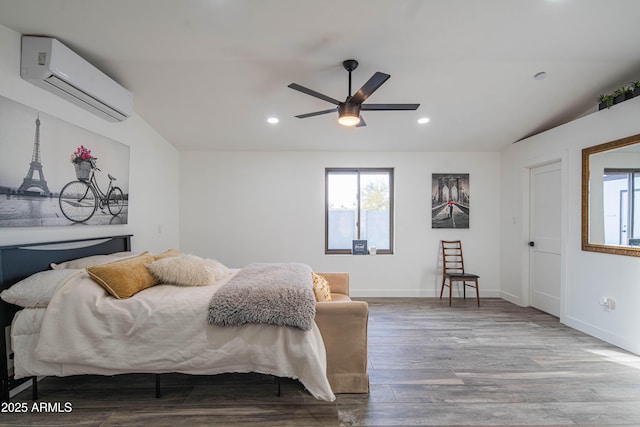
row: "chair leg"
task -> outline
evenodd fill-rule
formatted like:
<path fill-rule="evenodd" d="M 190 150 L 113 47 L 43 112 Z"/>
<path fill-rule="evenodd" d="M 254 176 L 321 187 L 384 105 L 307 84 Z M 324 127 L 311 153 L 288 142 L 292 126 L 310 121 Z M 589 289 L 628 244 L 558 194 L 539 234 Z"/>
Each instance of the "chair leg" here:
<path fill-rule="evenodd" d="M 463 299 L 466 299 L 466 281 L 464 281 L 462 282 L 463 286 Z"/>
<path fill-rule="evenodd" d="M 452 304 L 452 293 L 453 283 L 451 279 L 449 279 L 449 306 L 453 305 Z"/>
<path fill-rule="evenodd" d="M 477 305 L 480 306 L 480 301 L 479 292 L 478 281 L 476 278 L 475 283 L 476 292 L 477 300 Z"/>

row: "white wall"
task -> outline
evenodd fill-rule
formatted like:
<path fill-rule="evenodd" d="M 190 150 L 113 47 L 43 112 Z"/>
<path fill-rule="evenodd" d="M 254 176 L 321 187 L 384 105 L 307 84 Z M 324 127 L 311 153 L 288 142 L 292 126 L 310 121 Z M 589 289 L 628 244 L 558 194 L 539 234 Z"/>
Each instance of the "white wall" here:
<path fill-rule="evenodd" d="M 562 210 L 563 222 L 563 264 L 561 292 L 561 322 L 636 353 L 640 353 L 640 334 L 637 329 L 640 324 L 640 258 L 581 251 L 581 153 L 584 148 L 640 133 L 640 99 L 633 99 L 606 110 L 600 111 L 517 143 L 502 152 L 502 176 L 501 261 L 502 267 L 501 280 L 503 297 L 517 304 L 528 305 L 528 249 L 526 245 L 528 234 L 526 229 L 528 216 L 526 195 L 528 167 L 556 159 L 563 159 L 563 179 L 560 183 L 565 200 Z M 606 296 L 616 301 L 616 310 L 606 312 L 599 304 L 599 299 Z"/>
<path fill-rule="evenodd" d="M 21 34 L 0 25 L 0 95 L 101 135 L 105 136 L 130 146 L 130 199 L 128 225 L 92 226 L 0 228 L 0 245 L 59 240 L 120 234 L 133 234 L 133 249 L 157 251 L 178 246 L 179 199 L 178 194 L 178 151 L 136 115 L 121 123 L 110 123 L 54 95 L 19 78 Z M 24 164 L 26 174 L 28 164 Z M 0 156 L 0 168 L 3 163 Z"/>
<path fill-rule="evenodd" d="M 352 296 L 434 296 L 440 284 L 437 267 L 440 239 L 462 239 L 467 269 L 480 275 L 481 296 L 498 296 L 500 288 L 499 235 L 499 201 L 500 153 L 387 153 L 273 152 L 181 152 L 180 171 L 181 212 L 180 245 L 183 251 L 215 258 L 229 266 L 238 267 L 257 261 L 274 262 L 298 261 L 310 264 L 315 271 L 345 271 L 350 273 Z M 395 167 L 395 254 L 371 256 L 324 255 L 324 175 L 326 167 Z M 470 173 L 470 230 L 432 229 L 430 213 L 431 173 Z"/>

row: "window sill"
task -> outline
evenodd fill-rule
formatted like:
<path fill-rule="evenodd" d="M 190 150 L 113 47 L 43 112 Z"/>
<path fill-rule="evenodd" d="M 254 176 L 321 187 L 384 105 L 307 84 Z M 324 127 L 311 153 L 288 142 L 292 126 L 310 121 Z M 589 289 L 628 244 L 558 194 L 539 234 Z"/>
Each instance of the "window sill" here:
<path fill-rule="evenodd" d="M 377 256 L 394 255 L 394 253 L 389 251 L 387 251 L 383 252 L 379 251 L 374 255 L 370 254 L 366 255 L 354 255 L 350 252 L 341 252 L 333 251 L 331 252 L 325 252 L 325 255 L 344 255 L 358 257 L 373 257 Z"/>

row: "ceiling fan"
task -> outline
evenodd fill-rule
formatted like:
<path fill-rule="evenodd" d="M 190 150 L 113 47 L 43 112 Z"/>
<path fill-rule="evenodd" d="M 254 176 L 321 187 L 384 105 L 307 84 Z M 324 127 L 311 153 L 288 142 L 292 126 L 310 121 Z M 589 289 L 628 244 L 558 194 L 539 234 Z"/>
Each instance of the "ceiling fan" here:
<path fill-rule="evenodd" d="M 351 74 L 358 66 L 358 62 L 353 59 L 343 60 L 343 67 L 349 72 L 349 82 L 348 95 L 344 102 L 340 101 L 295 83 L 288 85 L 288 87 L 331 103 L 337 106 L 335 108 L 294 116 L 301 119 L 330 113 L 337 111 L 339 115 L 338 121 L 341 125 L 358 127 L 367 126 L 360 114 L 360 111 L 411 110 L 416 110 L 420 104 L 363 104 L 363 102 L 391 77 L 388 74 L 377 72 L 353 95 L 351 95 Z"/>

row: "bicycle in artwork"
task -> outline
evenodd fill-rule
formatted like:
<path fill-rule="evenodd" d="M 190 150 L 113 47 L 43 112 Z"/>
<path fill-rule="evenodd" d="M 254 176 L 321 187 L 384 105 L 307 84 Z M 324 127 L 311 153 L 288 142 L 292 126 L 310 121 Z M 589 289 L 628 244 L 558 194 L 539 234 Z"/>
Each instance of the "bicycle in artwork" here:
<path fill-rule="evenodd" d="M 72 156 L 72 161 L 76 170 L 77 179 L 66 184 L 59 195 L 59 206 L 64 216 L 71 221 L 78 223 L 86 222 L 94 215 L 98 208 L 102 210 L 107 209 L 112 216 L 118 216 L 124 208 L 125 198 L 121 189 L 112 183 L 117 179 L 108 173 L 109 182 L 107 190 L 103 192 L 100 188 L 96 179 L 96 172 L 100 171 L 96 164 L 97 158 L 92 156 L 90 151 L 81 145 Z"/>

